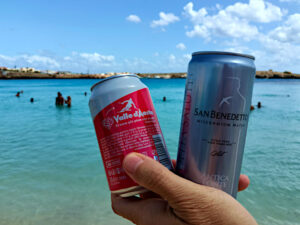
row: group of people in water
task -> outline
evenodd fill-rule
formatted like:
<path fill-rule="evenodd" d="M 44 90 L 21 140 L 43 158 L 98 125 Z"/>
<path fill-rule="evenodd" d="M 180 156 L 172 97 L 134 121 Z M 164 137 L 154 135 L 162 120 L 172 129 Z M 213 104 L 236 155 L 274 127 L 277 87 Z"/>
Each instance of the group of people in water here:
<path fill-rule="evenodd" d="M 67 99 L 64 99 L 64 98 L 61 93 L 62 92 L 57 92 L 57 96 L 55 100 L 55 105 L 58 106 L 64 106 L 65 103 L 68 106 L 66 107 L 71 107 L 71 102 L 72 100 L 70 96 L 67 96 Z M 21 91 L 17 92 L 16 97 L 18 97 L 18 98 L 24 93 L 22 89 Z M 34 102 L 34 98 L 30 98 L 30 102 L 32 103 Z M 84 95 L 87 96 L 87 92 L 84 92 Z"/>
<path fill-rule="evenodd" d="M 58 106 L 64 106 L 62 105 L 67 104 L 68 107 L 71 107 L 71 97 L 69 96 L 68 95 L 66 100 L 65 100 L 60 91 L 59 93 L 58 91 L 57 96 L 55 101 L 55 105 Z"/>
<path fill-rule="evenodd" d="M 257 108 L 261 108 L 262 107 L 261 102 L 258 102 L 257 104 Z M 256 108 L 252 105 L 251 104 L 250 111 L 252 111 Z"/>

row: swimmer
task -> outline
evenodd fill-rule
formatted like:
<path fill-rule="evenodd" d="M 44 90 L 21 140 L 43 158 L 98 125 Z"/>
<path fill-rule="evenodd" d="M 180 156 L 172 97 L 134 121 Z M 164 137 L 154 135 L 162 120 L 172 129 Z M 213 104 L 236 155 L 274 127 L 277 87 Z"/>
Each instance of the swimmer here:
<path fill-rule="evenodd" d="M 84 92 L 84 95 L 87 96 L 87 92 Z"/>
<path fill-rule="evenodd" d="M 59 92 L 58 91 L 55 103 L 57 106 L 62 106 L 64 103 L 64 99 L 61 93 Z"/>
<path fill-rule="evenodd" d="M 20 97 L 20 92 L 17 92 L 16 97 Z"/>
<path fill-rule="evenodd" d="M 250 111 L 253 111 L 255 109 L 253 105 L 252 106 L 251 104 Z"/>
<path fill-rule="evenodd" d="M 65 102 L 69 108 L 70 106 L 71 108 L 71 98 L 72 97 L 68 96 L 66 101 Z"/>
<path fill-rule="evenodd" d="M 164 101 L 166 101 L 166 97 L 164 95 L 163 100 Z"/>
<path fill-rule="evenodd" d="M 261 108 L 261 102 L 258 102 L 257 107 L 257 108 Z"/>
<path fill-rule="evenodd" d="M 30 98 L 30 102 L 33 103 L 34 102 L 34 98 Z"/>

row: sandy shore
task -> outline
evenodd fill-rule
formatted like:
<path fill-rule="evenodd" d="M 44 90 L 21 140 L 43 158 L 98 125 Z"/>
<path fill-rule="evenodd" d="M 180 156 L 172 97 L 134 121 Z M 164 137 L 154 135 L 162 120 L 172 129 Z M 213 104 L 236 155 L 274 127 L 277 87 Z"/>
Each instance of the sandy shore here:
<path fill-rule="evenodd" d="M 109 77 L 112 74 L 85 74 L 67 73 L 69 74 L 61 73 L 52 74 L 44 73 L 22 72 L 0 71 L 0 79 L 101 79 Z M 277 72 L 271 70 L 267 71 L 256 71 L 256 78 L 272 79 L 276 78 L 283 79 L 300 79 L 300 74 L 297 74 L 286 71 L 284 72 Z M 164 79 L 177 78 L 185 78 L 187 73 L 135 73 L 139 76 L 145 78 L 160 78 Z"/>

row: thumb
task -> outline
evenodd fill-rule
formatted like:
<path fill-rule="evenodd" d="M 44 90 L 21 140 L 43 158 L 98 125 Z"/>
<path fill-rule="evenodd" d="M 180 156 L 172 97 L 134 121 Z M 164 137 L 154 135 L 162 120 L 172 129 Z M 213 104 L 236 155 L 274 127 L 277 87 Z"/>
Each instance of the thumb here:
<path fill-rule="evenodd" d="M 190 182 L 178 176 L 171 172 L 165 167 L 158 162 L 149 157 L 141 154 L 135 153 L 129 153 L 124 159 L 123 163 L 123 167 L 128 175 L 136 182 L 147 189 L 154 192 L 158 194 L 163 198 L 172 202 L 176 198 L 180 197 L 180 193 L 185 192 L 187 184 Z"/>

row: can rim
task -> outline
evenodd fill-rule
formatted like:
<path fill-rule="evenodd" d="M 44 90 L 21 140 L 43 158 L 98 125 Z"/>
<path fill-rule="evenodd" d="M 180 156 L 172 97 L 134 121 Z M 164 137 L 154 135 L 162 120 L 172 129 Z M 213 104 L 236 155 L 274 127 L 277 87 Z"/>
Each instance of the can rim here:
<path fill-rule="evenodd" d="M 106 78 L 98 82 L 93 85 L 92 86 L 90 90 L 92 91 L 96 85 L 97 86 L 99 84 L 111 79 L 124 77 L 126 76 L 130 76 L 138 78 L 141 78 L 137 75 L 133 74 L 121 74 L 119 75 L 114 75 Z"/>
<path fill-rule="evenodd" d="M 192 53 L 192 56 L 197 55 L 228 55 L 239 56 L 249 58 L 255 60 L 255 57 L 251 55 L 247 54 L 243 54 L 239 53 L 230 52 L 214 51 L 200 51 Z"/>

